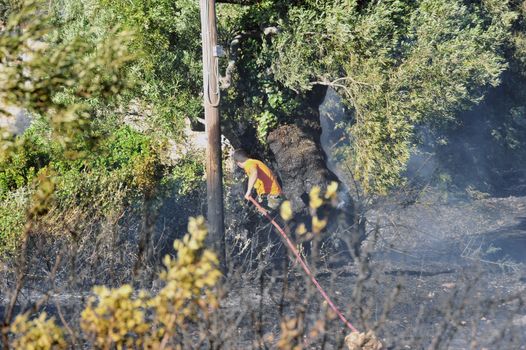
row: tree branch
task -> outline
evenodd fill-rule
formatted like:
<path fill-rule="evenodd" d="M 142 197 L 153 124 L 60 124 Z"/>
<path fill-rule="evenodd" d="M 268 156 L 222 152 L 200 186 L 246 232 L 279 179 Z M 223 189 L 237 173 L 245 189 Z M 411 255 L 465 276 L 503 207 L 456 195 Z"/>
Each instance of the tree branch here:
<path fill-rule="evenodd" d="M 229 58 L 228 65 L 225 71 L 225 75 L 220 77 L 220 84 L 222 90 L 228 89 L 231 85 L 232 81 L 232 74 L 235 69 L 235 65 L 237 60 L 237 51 L 239 50 L 240 42 L 244 39 L 248 37 L 257 37 L 261 35 L 261 32 L 254 30 L 251 31 L 240 33 L 233 38 L 230 43 L 228 53 Z M 263 28 L 263 34 L 266 36 L 278 35 L 280 31 L 278 27 L 270 26 Z"/>
<path fill-rule="evenodd" d="M 261 2 L 261 0 L 218 0 L 215 2 L 220 3 L 227 3 L 232 4 L 243 5 L 248 6 L 257 4 Z"/>

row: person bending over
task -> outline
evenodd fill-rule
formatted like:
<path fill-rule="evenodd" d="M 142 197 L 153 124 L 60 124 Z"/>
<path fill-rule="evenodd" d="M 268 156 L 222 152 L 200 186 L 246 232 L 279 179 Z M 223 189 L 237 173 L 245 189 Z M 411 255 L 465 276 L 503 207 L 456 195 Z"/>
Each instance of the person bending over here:
<path fill-rule="evenodd" d="M 255 188 L 259 202 L 264 202 L 266 199 L 266 204 L 270 209 L 277 209 L 281 201 L 282 191 L 276 177 L 270 169 L 262 162 L 260 160 L 249 158 L 246 152 L 242 150 L 237 150 L 233 153 L 233 157 L 236 164 L 244 170 L 248 177 L 248 184 L 246 193 L 244 197 L 248 200 Z"/>

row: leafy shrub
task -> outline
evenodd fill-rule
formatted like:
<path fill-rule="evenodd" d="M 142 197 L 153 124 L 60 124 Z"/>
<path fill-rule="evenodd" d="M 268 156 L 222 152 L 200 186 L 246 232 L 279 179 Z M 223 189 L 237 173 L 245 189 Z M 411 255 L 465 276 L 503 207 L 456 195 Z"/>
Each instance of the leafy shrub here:
<path fill-rule="evenodd" d="M 10 191 L 14 191 L 31 183 L 40 169 L 46 166 L 50 162 L 52 157 L 51 142 L 43 137 L 43 130 L 39 130 L 40 126 L 39 123 L 29 128 L 24 134 L 19 137 L 17 141 L 20 145 L 0 160 L 0 199 L 7 195 Z"/>
<path fill-rule="evenodd" d="M 30 198 L 29 191 L 25 188 L 18 189 L 19 190 L 7 193 L 2 201 L 0 201 L 0 258 L 7 253 L 14 252 L 18 245 L 18 239 L 26 221 L 26 213 Z"/>
<path fill-rule="evenodd" d="M 189 195 L 195 190 L 200 188 L 205 174 L 204 164 L 204 160 L 202 155 L 192 153 L 185 156 L 175 165 L 171 171 L 170 175 L 163 180 L 164 185 L 169 188 L 174 190 L 175 193 L 180 196 L 185 196 Z"/>
<path fill-rule="evenodd" d="M 27 314 L 18 315 L 13 324 L 10 330 L 16 335 L 11 345 L 13 349 L 24 349 L 43 350 L 52 349 L 56 350 L 63 349 L 67 349 L 67 344 L 64 338 L 64 333 L 60 327 L 56 325 L 54 318 L 47 319 L 47 313 L 43 312 L 37 319 L 30 320 Z"/>
<path fill-rule="evenodd" d="M 81 141 L 76 145 L 78 153 L 83 157 L 69 158 L 64 149 L 58 142 L 46 141 L 49 129 L 38 123 L 20 136 L 22 146 L 15 149 L 6 160 L 0 163 L 0 246 L 0 252 L 9 252 L 17 247 L 17 239 L 25 222 L 26 207 L 33 203 L 29 193 L 42 186 L 48 177 L 52 175 L 54 203 L 50 206 L 57 206 L 65 210 L 75 211 L 76 207 L 91 206 L 94 217 L 103 217 L 140 198 L 146 193 L 152 193 L 157 188 L 162 176 L 163 167 L 149 137 L 141 134 L 126 126 L 119 127 L 112 133 L 101 139 L 93 150 Z M 38 180 L 37 175 L 50 173 Z"/>

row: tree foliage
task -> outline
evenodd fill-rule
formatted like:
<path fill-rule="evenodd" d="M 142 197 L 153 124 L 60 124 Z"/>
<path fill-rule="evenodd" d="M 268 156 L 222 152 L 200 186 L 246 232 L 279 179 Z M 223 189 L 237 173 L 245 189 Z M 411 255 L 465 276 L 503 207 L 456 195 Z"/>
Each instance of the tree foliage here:
<path fill-rule="evenodd" d="M 41 115 L 46 118 L 54 132 L 54 136 L 66 143 L 75 137 L 74 133 L 82 128 L 91 118 L 88 100 L 108 99 L 123 90 L 127 83 L 125 72 L 122 68 L 131 58 L 125 43 L 131 35 L 115 28 L 107 38 L 95 44 L 87 42 L 78 36 L 67 38 L 62 37 L 54 38 L 56 34 L 50 22 L 49 15 L 42 11 L 42 1 L 24 1 L 18 10 L 13 10 L 0 34 L 0 45 L 3 49 L 1 54 L 0 79 L 3 85 L 0 91 L 1 113 L 8 118 L 14 118 L 6 107 L 15 106 L 28 112 Z M 12 144 L 5 140 L 3 148 Z M 42 13 L 39 17 L 35 19 L 35 13 Z M 9 138 L 10 134 L 5 134 L 4 138 Z"/>
<path fill-rule="evenodd" d="M 365 189 L 384 191 L 396 184 L 408 158 L 413 138 L 413 128 L 421 123 L 441 124 L 455 117 L 455 113 L 481 101 L 488 87 L 499 85 L 501 73 L 508 67 L 504 55 L 506 35 L 512 26 L 515 16 L 506 3 L 488 2 L 467 4 L 457 1 L 417 1 L 395 1 L 370 2 L 363 8 L 353 1 L 326 1 L 322 7 L 310 6 L 289 9 L 288 18 L 282 20 L 283 33 L 277 36 L 269 50 L 274 56 L 272 67 L 276 78 L 286 86 L 299 91 L 311 89 L 314 84 L 329 85 L 338 90 L 354 113 L 354 124 L 345 126 L 352 145 L 344 151 L 356 177 L 361 181 Z"/>
<path fill-rule="evenodd" d="M 520 53 L 520 33 L 510 43 L 509 34 L 516 26 L 518 13 L 512 3 L 491 0 L 465 3 L 456 0 L 415 2 L 402 0 L 360 2 L 348 0 L 304 1 L 290 4 L 280 1 L 263 1 L 251 6 L 222 4 L 218 7 L 220 40 L 235 60 L 234 84 L 224 95 L 223 106 L 226 126 L 239 122 L 255 126 L 260 143 L 264 146 L 266 134 L 281 123 L 300 118 L 308 113 L 310 91 L 317 85 L 333 86 L 351 109 L 354 117 L 350 124 L 344 125 L 350 144 L 340 152 L 365 189 L 383 192 L 399 183 L 413 143 L 415 126 L 427 124 L 437 127 L 454 120 L 457 112 L 468 109 L 482 100 L 488 88 L 499 84 L 502 72 L 507 69 L 506 49 L 513 44 Z M 156 121 L 176 135 L 184 118 L 196 119 L 202 112 L 200 97 L 201 81 L 199 8 L 195 2 L 158 0 L 150 1 L 57 0 L 53 2 L 55 12 L 53 23 L 57 28 L 58 48 L 74 47 L 78 35 L 90 38 L 84 46 L 97 47 L 116 38 L 114 26 L 136 32 L 127 42 L 116 46 L 136 54 L 136 59 L 128 63 L 125 70 L 137 84 L 122 93 L 130 100 L 137 98 L 153 108 Z M 67 95 L 80 97 L 94 91 L 105 91 L 104 86 L 93 86 L 91 91 L 80 81 Z M 279 29 L 270 36 L 263 29 L 272 26 Z M 109 76 L 117 67 L 100 63 L 96 67 L 109 67 Z M 80 57 L 90 57 L 88 48 L 80 50 Z M 80 60 L 76 60 L 78 67 L 92 67 Z M 237 36 L 237 46 L 231 46 L 231 41 Z M 51 61 L 47 66 L 58 66 Z"/>

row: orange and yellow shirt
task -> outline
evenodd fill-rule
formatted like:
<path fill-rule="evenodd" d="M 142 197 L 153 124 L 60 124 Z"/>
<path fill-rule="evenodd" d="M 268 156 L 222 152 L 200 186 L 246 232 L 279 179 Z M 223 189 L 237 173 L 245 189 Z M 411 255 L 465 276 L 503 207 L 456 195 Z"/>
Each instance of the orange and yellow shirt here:
<path fill-rule="evenodd" d="M 273 195 L 280 195 L 282 191 L 280 186 L 276 178 L 270 169 L 262 162 L 258 160 L 254 159 L 249 159 L 245 161 L 243 168 L 247 175 L 250 175 L 250 173 L 254 167 L 257 169 L 257 179 L 254 186 L 258 195 L 262 195 L 266 194 Z"/>

